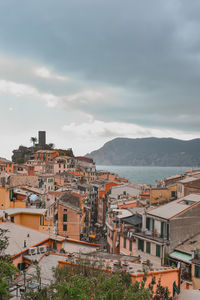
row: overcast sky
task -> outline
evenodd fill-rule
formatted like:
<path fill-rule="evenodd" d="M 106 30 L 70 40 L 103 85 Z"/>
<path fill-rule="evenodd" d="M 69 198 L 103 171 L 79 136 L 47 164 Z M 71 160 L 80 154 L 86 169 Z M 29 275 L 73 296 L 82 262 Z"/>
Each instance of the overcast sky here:
<path fill-rule="evenodd" d="M 169 0 L 165 1 L 155 0 L 42 0 L 29 1 L 25 0 L 0 0 L 0 109 L 1 113 L 0 124 L 0 156 L 10 158 L 12 150 L 22 144 L 30 146 L 30 136 L 37 136 L 37 130 L 47 130 L 47 142 L 52 142 L 58 147 L 68 148 L 72 147 L 76 155 L 85 154 L 100 147 L 107 141 L 116 137 L 174 137 L 184 139 L 200 137 L 200 30 L 200 0 Z"/>

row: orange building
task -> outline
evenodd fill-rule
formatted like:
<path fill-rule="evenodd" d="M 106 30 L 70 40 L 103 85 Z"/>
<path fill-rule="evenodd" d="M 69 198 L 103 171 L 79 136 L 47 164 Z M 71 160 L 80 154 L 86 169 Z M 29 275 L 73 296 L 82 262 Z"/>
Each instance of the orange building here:
<path fill-rule="evenodd" d="M 131 208 L 136 207 L 138 206 L 137 202 L 138 201 L 134 199 L 132 200 L 126 200 L 118 203 L 118 208 L 120 209 Z"/>
<path fill-rule="evenodd" d="M 80 240 L 81 235 L 83 231 L 84 225 L 84 220 L 85 216 L 83 198 L 81 195 L 75 194 L 68 191 L 61 195 L 57 201 L 54 205 L 53 217 L 54 223 L 53 229 L 56 234 L 78 240 Z"/>
<path fill-rule="evenodd" d="M 0 209 L 3 210 L 4 210 L 10 207 L 10 203 L 12 198 L 12 190 L 5 187 L 0 186 Z"/>
<path fill-rule="evenodd" d="M 55 150 L 38 150 L 34 155 L 34 159 L 38 161 L 42 161 L 47 162 L 52 161 L 55 157 L 59 156 L 59 152 Z"/>
<path fill-rule="evenodd" d="M 117 186 L 118 184 L 118 183 L 110 181 L 106 182 L 107 181 L 100 181 L 99 184 L 98 194 L 97 205 L 97 221 L 100 225 L 104 225 L 105 223 L 105 218 L 107 203 L 107 196 L 113 186 Z"/>
<path fill-rule="evenodd" d="M 3 172 L 7 173 L 8 174 L 13 173 L 14 171 L 14 163 L 4 158 L 0 158 L 0 173 Z"/>
<path fill-rule="evenodd" d="M 9 220 L 13 223 L 17 225 L 21 225 L 25 227 L 37 230 L 42 232 L 46 232 L 48 233 L 52 231 L 52 223 L 51 221 L 46 219 L 45 217 L 46 209 L 25 208 L 8 208 L 5 212 L 5 219 Z"/>

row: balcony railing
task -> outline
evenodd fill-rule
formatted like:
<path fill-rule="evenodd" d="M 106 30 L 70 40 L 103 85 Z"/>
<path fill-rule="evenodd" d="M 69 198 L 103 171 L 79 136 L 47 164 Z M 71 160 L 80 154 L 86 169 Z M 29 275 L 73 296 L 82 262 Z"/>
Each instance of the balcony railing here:
<path fill-rule="evenodd" d="M 135 228 L 131 230 L 133 233 L 134 234 L 139 235 L 143 237 L 153 239 L 157 241 L 163 242 L 168 240 L 166 235 L 164 235 L 164 236 L 157 232 L 158 231 L 153 231 L 145 229 L 145 230 L 141 228 Z"/>

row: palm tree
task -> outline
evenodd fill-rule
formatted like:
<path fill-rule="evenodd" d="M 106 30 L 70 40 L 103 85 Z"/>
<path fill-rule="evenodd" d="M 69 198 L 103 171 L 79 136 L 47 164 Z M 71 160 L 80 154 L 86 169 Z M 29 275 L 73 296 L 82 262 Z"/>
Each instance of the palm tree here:
<path fill-rule="evenodd" d="M 54 149 L 55 145 L 53 143 L 49 143 L 48 146 L 51 148 L 49 149 Z"/>
<path fill-rule="evenodd" d="M 30 140 L 33 144 L 33 146 L 34 148 L 37 141 L 37 138 L 35 137 L 31 137 Z"/>

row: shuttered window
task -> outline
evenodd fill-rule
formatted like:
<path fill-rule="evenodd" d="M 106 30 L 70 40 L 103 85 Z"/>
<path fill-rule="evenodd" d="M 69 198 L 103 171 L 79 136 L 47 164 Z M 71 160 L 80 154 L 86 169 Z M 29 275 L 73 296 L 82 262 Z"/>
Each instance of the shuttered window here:
<path fill-rule="evenodd" d="M 146 220 L 146 227 L 149 231 L 150 229 L 150 218 L 147 217 Z"/>
<path fill-rule="evenodd" d="M 67 214 L 63 214 L 63 222 L 67 222 Z"/>
<path fill-rule="evenodd" d="M 132 251 L 132 241 L 130 239 L 129 244 L 129 251 Z"/>
<path fill-rule="evenodd" d="M 65 224 L 63 224 L 63 231 L 67 231 L 67 225 Z"/>
<path fill-rule="evenodd" d="M 138 239 L 138 250 L 144 251 L 144 240 L 142 240 Z"/>
<path fill-rule="evenodd" d="M 196 278 L 200 278 L 200 267 L 195 265 L 194 275 Z"/>
<path fill-rule="evenodd" d="M 146 242 L 146 253 L 151 254 L 151 243 L 150 242 Z"/>
<path fill-rule="evenodd" d="M 126 238 L 124 236 L 124 248 L 126 248 Z"/>
<path fill-rule="evenodd" d="M 160 257 L 161 252 L 161 248 L 160 245 L 156 245 L 156 256 L 159 257 Z"/>

